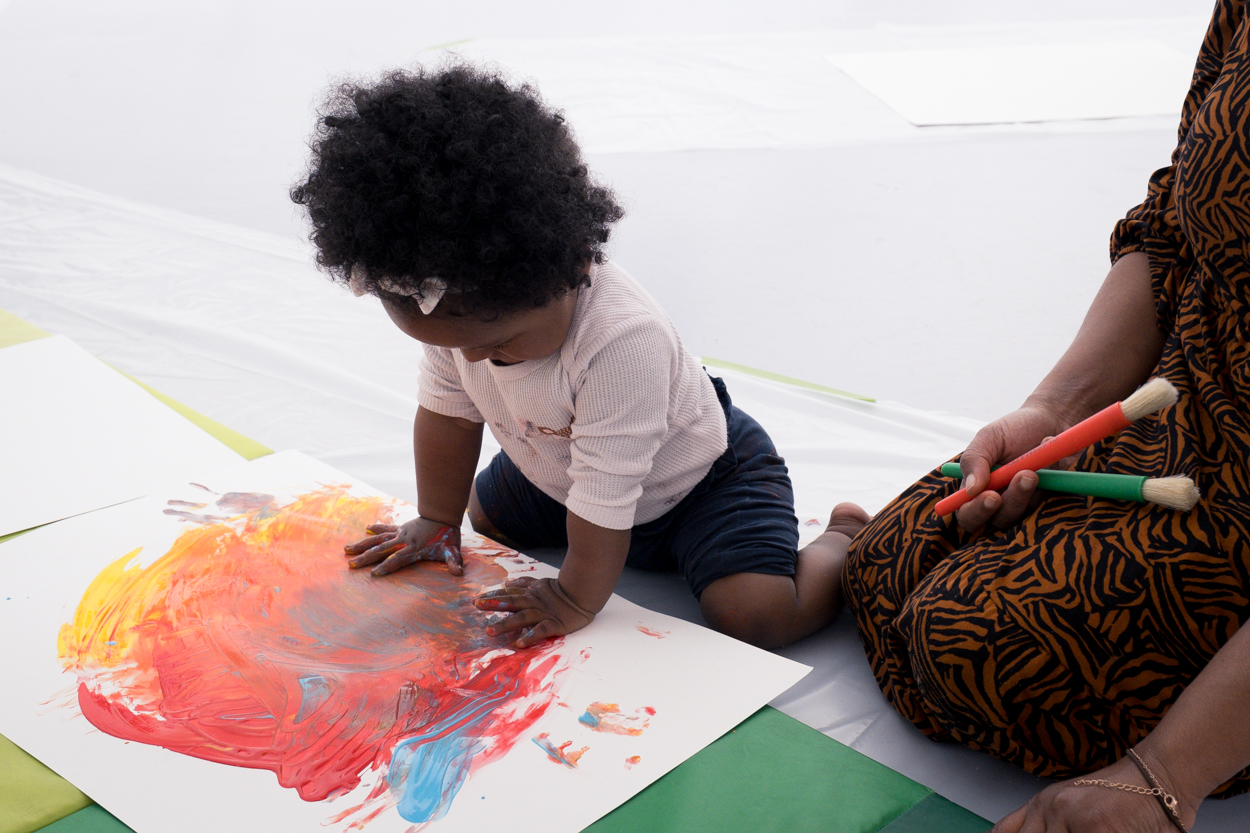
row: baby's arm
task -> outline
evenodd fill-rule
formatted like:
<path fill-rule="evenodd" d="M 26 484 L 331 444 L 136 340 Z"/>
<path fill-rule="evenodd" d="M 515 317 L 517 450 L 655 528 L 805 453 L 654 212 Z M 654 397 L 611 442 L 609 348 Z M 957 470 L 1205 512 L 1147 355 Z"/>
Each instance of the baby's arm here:
<path fill-rule="evenodd" d="M 484 594 L 475 603 L 481 609 L 513 612 L 511 616 L 486 629 L 490 635 L 522 631 L 514 644 L 521 649 L 549 638 L 573 632 L 587 625 L 608 601 L 623 569 L 630 545 L 631 529 L 615 530 L 596 525 L 569 511 L 567 515 L 568 549 L 557 580 L 524 578 L 509 581 L 503 589 Z"/>
<path fill-rule="evenodd" d="M 419 517 L 403 525 L 375 524 L 367 528 L 371 536 L 344 548 L 354 568 L 382 562 L 372 571 L 374 575 L 383 575 L 420 560 L 444 561 L 452 574 L 459 575 L 464 572 L 460 548 L 460 526 L 468 500 L 481 445 L 484 425 L 469 420 L 444 416 L 420 406 L 414 421 L 414 448 L 418 493 Z"/>

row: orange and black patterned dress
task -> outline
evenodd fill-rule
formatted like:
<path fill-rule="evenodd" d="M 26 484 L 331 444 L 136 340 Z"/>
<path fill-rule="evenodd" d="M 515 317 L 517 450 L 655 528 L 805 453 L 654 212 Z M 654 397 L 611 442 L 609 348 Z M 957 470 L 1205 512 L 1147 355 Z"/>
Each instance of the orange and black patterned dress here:
<path fill-rule="evenodd" d="M 1084 452 L 1076 466 L 1081 470 L 1194 477 L 1204 496 L 1193 512 L 1181 513 L 1147 505 L 1051 494 L 1013 529 L 972 534 L 933 514 L 933 504 L 957 487 L 935 471 L 913 486 L 875 518 L 850 548 L 845 591 L 877 680 L 890 702 L 927 735 L 994 754 L 1040 776 L 1069 777 L 1111 764 L 1151 731 L 1185 687 L 1250 615 L 1250 32 L 1244 0 L 1220 0 L 1197 63 L 1171 165 L 1152 175 L 1146 200 L 1115 227 L 1111 258 L 1142 250 L 1149 256 L 1159 326 L 1167 338 L 1156 373 L 1175 383 L 1181 401 Z M 1249 769 L 1216 792 L 1225 796 L 1250 789 Z"/>

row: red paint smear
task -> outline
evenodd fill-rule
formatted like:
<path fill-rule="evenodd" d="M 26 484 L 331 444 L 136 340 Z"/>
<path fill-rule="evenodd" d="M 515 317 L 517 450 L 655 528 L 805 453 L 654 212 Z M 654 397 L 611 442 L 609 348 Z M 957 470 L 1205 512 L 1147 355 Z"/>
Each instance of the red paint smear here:
<path fill-rule="evenodd" d="M 79 706 L 92 725 L 113 736 L 155 745 L 223 764 L 272 770 L 280 783 L 312 802 L 355 789 L 366 770 L 384 771 L 396 743 L 437 728 L 439 737 L 468 724 L 460 716 L 482 702 L 494 703 L 490 717 L 475 730 L 485 743 L 470 771 L 505 754 L 554 700 L 554 676 L 564 666 L 553 642 L 529 651 L 511 651 L 504 637 L 487 637 L 472 598 L 506 579 L 507 571 L 471 547 L 464 550 L 464 577 L 453 577 L 440 565 L 419 565 L 380 579 L 347 567 L 342 547 L 360 538 L 367 524 L 391 519 L 386 500 L 349 496 L 346 487 L 328 487 L 281 507 L 229 496 L 250 510 L 237 519 L 185 531 L 166 554 L 147 568 L 127 567 L 138 550 L 106 568 L 87 590 L 73 622 L 62 627 L 59 649 L 63 664 L 77 673 Z M 393 802 L 380 778 L 368 801 L 335 819 L 369 807 L 357 828 Z"/>
<path fill-rule="evenodd" d="M 663 639 L 670 635 L 671 631 L 657 631 L 639 623 L 636 628 L 639 632 L 657 639 Z"/>
<path fill-rule="evenodd" d="M 542 733 L 533 738 L 533 741 L 539 745 L 553 762 L 559 763 L 574 769 L 589 747 L 583 747 L 579 750 L 568 751 L 573 742 L 569 740 L 557 746 L 550 741 L 548 733 Z"/>
<path fill-rule="evenodd" d="M 625 765 L 627 769 L 631 769 L 641 761 L 641 756 L 637 755 L 628 757 L 625 761 Z"/>

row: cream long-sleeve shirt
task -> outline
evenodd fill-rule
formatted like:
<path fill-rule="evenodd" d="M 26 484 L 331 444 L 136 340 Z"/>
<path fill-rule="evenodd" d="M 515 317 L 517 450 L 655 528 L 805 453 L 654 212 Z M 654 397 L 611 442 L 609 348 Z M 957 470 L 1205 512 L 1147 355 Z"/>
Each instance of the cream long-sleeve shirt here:
<path fill-rule="evenodd" d="M 694 488 L 727 446 L 726 418 L 707 373 L 685 348 L 664 310 L 622 269 L 611 262 L 590 268 L 590 285 L 581 287 L 568 335 L 558 351 L 544 359 L 500 367 L 487 360 L 471 363 L 458 350 L 425 345 L 419 401 L 422 406 L 439 414 L 487 423 L 503 449 L 532 484 L 587 521 L 610 529 L 625 529 L 660 517 Z"/>

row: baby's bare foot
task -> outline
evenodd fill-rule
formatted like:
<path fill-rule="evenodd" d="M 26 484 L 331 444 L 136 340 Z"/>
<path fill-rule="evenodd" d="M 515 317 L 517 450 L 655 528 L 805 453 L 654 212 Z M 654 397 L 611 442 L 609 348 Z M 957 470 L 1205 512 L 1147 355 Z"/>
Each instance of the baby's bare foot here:
<path fill-rule="evenodd" d="M 845 502 L 839 504 L 832 510 L 826 532 L 838 532 L 844 534 L 853 539 L 866 525 L 872 517 L 855 503 Z"/>

